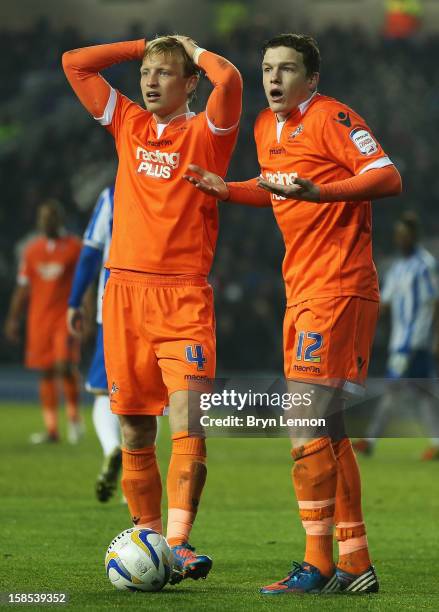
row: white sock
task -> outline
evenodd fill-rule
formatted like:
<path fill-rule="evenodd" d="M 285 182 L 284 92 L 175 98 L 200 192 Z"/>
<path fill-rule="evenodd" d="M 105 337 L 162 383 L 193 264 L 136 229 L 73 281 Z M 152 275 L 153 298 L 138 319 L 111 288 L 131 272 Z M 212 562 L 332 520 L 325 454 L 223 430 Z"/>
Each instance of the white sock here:
<path fill-rule="evenodd" d="M 96 433 L 103 449 L 104 455 L 107 456 L 113 451 L 115 447 L 120 446 L 121 440 L 119 420 L 117 416 L 111 412 L 109 397 L 106 395 L 99 395 L 95 397 L 93 409 L 93 421 Z"/>

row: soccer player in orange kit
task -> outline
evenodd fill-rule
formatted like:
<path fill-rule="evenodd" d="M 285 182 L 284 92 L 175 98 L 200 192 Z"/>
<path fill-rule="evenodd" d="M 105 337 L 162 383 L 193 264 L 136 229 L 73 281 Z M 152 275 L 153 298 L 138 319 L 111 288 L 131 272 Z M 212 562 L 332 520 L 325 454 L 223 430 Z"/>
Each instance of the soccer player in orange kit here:
<path fill-rule="evenodd" d="M 284 368 L 290 393 L 312 393 L 312 417 L 329 416 L 324 435 L 292 434 L 293 483 L 306 536 L 304 563 L 294 562 L 292 571 L 285 578 L 260 590 L 264 594 L 322 593 L 335 591 L 362 593 L 379 591 L 378 579 L 370 560 L 361 505 L 360 475 L 350 440 L 343 431 L 343 393 L 359 391 L 365 382 L 378 312 L 379 293 L 376 270 L 372 258 L 371 229 L 371 199 L 399 194 L 401 190 L 401 178 L 362 118 L 350 108 L 336 100 L 318 93 L 320 54 L 316 43 L 309 35 L 283 34 L 268 41 L 263 48 L 263 85 L 269 105 L 257 118 L 254 133 L 261 172 L 260 177 L 241 183 L 226 183 L 219 177 L 193 163 L 186 179 L 203 192 L 219 199 L 260 206 L 271 206 L 284 238 L 286 252 L 283 264 L 287 303 L 284 325 Z M 335 568 L 333 559 L 333 525 L 339 548 L 339 560 Z"/>
<path fill-rule="evenodd" d="M 50 200 L 39 206 L 37 225 L 43 235 L 30 241 L 25 249 L 19 270 L 16 288 L 12 297 L 8 316 L 5 325 L 5 335 L 12 343 L 19 340 L 20 318 L 27 311 L 27 321 L 25 363 L 26 367 L 41 370 L 40 395 L 46 432 L 31 435 L 31 443 L 55 442 L 59 440 L 58 421 L 58 377 L 62 378 L 68 418 L 68 440 L 72 443 L 77 443 L 82 433 L 82 424 L 80 420 L 78 408 L 79 394 L 79 375 L 77 369 L 79 357 L 79 344 L 68 332 L 66 321 L 67 304 L 75 268 L 81 249 L 81 241 L 75 236 L 66 234 L 62 227 L 62 210 L 57 201 Z"/>
<path fill-rule="evenodd" d="M 206 279 L 211 267 L 218 233 L 217 201 L 214 197 L 200 193 L 194 196 L 194 190 L 183 178 L 184 170 L 191 161 L 214 168 L 219 175 L 224 176 L 236 141 L 241 110 L 242 80 L 239 71 L 224 58 L 198 47 L 191 39 L 181 36 L 164 36 L 151 41 L 140 40 L 95 46 L 68 52 L 63 55 L 63 65 L 68 79 L 83 105 L 114 137 L 119 160 L 115 189 L 113 235 L 107 266 L 111 271 L 104 295 L 103 320 L 105 359 L 112 411 L 119 415 L 123 437 L 122 486 L 134 524 L 162 531 L 161 506 L 161 480 L 155 454 L 156 416 L 162 414 L 169 400 L 169 418 L 172 435 L 172 451 L 167 478 L 168 508 L 167 538 L 173 552 L 174 564 L 171 583 L 187 578 L 206 577 L 213 563 L 209 557 L 195 554 L 188 542 L 206 477 L 206 447 L 203 433 L 190 437 L 188 423 L 189 383 L 191 379 L 212 379 L 215 373 L 215 339 L 212 289 Z M 111 87 L 98 72 L 103 69 L 126 60 L 140 61 L 140 85 L 146 110 Z M 214 86 L 205 111 L 196 115 L 189 111 L 188 103 L 196 88 L 201 68 Z"/>

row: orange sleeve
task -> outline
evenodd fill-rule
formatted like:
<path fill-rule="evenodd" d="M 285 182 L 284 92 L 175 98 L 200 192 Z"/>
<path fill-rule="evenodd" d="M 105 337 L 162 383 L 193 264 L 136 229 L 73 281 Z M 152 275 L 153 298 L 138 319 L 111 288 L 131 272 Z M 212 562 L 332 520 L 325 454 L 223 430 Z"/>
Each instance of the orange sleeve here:
<path fill-rule="evenodd" d="M 237 68 L 230 62 L 224 58 L 206 50 L 203 50 L 199 57 L 197 65 L 205 71 L 214 88 L 213 91 L 209 97 L 206 109 L 207 118 L 214 128 L 227 131 L 237 126 L 241 115 L 242 105 L 242 91 L 243 87 L 241 75 Z"/>
<path fill-rule="evenodd" d="M 229 190 L 229 197 L 227 201 L 230 201 L 242 204 L 258 207 L 272 207 L 270 193 L 258 186 L 256 178 L 243 182 L 231 182 L 226 184 Z"/>
<path fill-rule="evenodd" d="M 384 167 L 372 169 L 363 173 L 347 179 L 330 183 L 319 185 L 321 202 L 350 201 L 362 201 L 397 195 L 401 193 L 402 189 L 402 183 L 400 175 L 394 165 L 389 165 Z"/>
<path fill-rule="evenodd" d="M 65 52 L 62 57 L 63 68 L 70 84 L 84 107 L 96 118 L 100 118 L 104 113 L 110 95 L 111 87 L 99 73 L 99 71 L 124 61 L 133 60 L 140 60 L 143 56 L 145 49 L 145 39 L 100 45 L 83 48 Z"/>

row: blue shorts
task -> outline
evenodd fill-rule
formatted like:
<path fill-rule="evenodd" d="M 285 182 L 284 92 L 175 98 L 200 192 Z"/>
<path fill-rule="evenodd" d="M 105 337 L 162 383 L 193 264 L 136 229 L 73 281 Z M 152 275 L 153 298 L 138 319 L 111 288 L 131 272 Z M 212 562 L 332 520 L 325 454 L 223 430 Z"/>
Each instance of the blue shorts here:
<path fill-rule="evenodd" d="M 88 375 L 85 387 L 88 392 L 92 393 L 107 394 L 108 392 L 107 378 L 106 374 L 104 358 L 103 337 L 103 331 L 102 324 L 97 324 L 97 333 L 95 351 Z"/>
<path fill-rule="evenodd" d="M 418 379 L 432 378 L 436 377 L 436 362 L 433 353 L 427 350 L 414 350 L 412 353 L 402 354 L 395 353 L 390 355 L 388 365 L 387 377 L 393 379 L 409 378 Z"/>

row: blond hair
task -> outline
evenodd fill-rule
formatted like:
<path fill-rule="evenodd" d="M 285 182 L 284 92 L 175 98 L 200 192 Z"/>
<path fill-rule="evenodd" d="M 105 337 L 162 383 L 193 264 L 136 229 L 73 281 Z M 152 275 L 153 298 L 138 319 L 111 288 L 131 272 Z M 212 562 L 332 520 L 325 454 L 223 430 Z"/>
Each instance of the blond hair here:
<path fill-rule="evenodd" d="M 183 45 L 173 36 L 168 35 L 166 36 L 158 36 L 147 44 L 143 59 L 149 58 L 161 54 L 176 57 L 181 59 L 183 64 L 183 70 L 185 78 L 195 75 L 199 76 L 200 71 L 192 59 L 187 53 Z"/>

